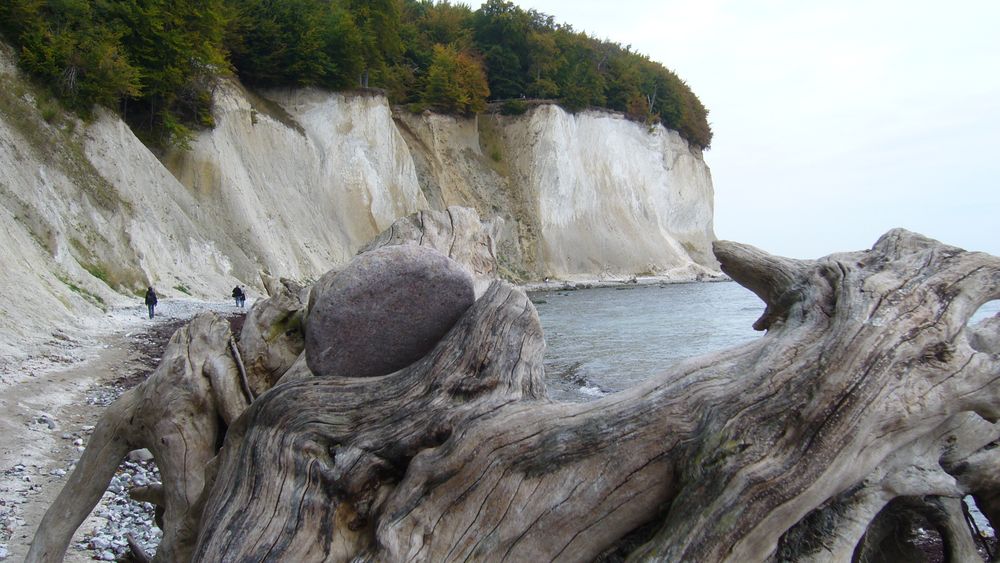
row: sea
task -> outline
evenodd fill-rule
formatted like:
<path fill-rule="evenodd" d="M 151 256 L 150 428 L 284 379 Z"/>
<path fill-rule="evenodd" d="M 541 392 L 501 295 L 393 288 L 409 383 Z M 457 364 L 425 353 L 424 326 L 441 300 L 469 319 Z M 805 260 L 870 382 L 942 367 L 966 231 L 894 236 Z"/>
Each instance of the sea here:
<path fill-rule="evenodd" d="M 752 330 L 752 324 L 764 312 L 764 304 L 757 296 L 734 281 L 651 285 L 626 285 L 620 287 L 563 291 L 531 292 L 530 297 L 538 310 L 547 346 L 544 362 L 549 396 L 560 401 L 585 402 L 625 389 L 665 370 L 682 360 L 733 347 L 761 337 L 763 333 Z M 971 320 L 970 324 L 1000 312 L 1000 301 L 991 301 L 982 307 Z"/>
<path fill-rule="evenodd" d="M 625 389 L 665 370 L 681 360 L 733 347 L 761 337 L 763 333 L 752 330 L 752 323 L 764 312 L 764 304 L 756 295 L 734 282 L 702 282 L 697 283 L 629 286 L 610 288 L 539 292 L 528 294 L 538 310 L 547 346 L 544 361 L 549 396 L 558 401 L 586 402 Z M 964 498 L 981 532 L 993 538 L 996 533 L 976 506 L 972 496 Z M 990 301 L 981 307 L 969 321 L 970 325 L 1000 313 L 1000 301 Z"/>

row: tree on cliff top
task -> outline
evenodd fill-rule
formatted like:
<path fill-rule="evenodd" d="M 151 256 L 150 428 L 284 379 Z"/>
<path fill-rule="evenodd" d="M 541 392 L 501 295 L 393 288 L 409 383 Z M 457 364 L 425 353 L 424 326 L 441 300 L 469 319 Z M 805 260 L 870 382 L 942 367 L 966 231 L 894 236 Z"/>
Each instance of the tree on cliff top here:
<path fill-rule="evenodd" d="M 401 6 L 399 0 L 346 0 L 348 9 L 353 16 L 355 24 L 360 33 L 361 41 L 361 53 L 364 64 L 359 83 L 361 87 L 368 88 L 371 77 L 381 84 L 385 82 L 389 64 L 395 62 L 401 53 L 403 48 L 400 37 L 400 16 Z"/>
<path fill-rule="evenodd" d="M 184 144 L 193 128 L 212 126 L 211 95 L 215 79 L 234 70 L 248 84 L 266 86 L 317 86 L 336 90 L 361 85 L 387 89 L 391 101 L 421 109 L 429 103 L 440 111 L 481 112 L 474 75 L 465 76 L 466 101 L 442 91 L 443 63 L 437 44 L 463 58 L 457 69 L 482 68 L 493 100 L 528 96 L 551 100 L 574 112 L 592 107 L 624 112 L 629 118 L 673 128 L 696 147 L 709 147 L 712 135 L 705 108 L 687 85 L 668 69 L 620 45 L 591 37 L 534 10 L 524 10 L 507 0 L 489 0 L 478 9 L 430 0 L 157 0 L 10 0 L 0 3 L 0 32 L 20 49 L 20 66 L 49 86 L 68 107 L 85 114 L 96 104 L 117 108 L 137 131 L 151 144 Z"/>
<path fill-rule="evenodd" d="M 448 113 L 468 114 L 481 112 L 485 109 L 489 88 L 481 64 L 469 54 L 457 52 L 453 47 L 438 45 L 434 47 L 434 56 L 427 75 L 427 81 L 424 91 L 424 101 L 430 107 Z"/>
<path fill-rule="evenodd" d="M 251 85 L 272 86 L 288 85 L 303 86 L 314 85 L 333 89 L 348 88 L 363 68 L 361 36 L 348 12 L 335 3 L 321 0 L 242 0 L 231 4 L 234 16 L 228 40 L 232 60 L 241 79 Z"/>
<path fill-rule="evenodd" d="M 89 2 L 82 0 L 16 0 L 0 3 L 0 29 L 6 38 L 19 46 L 21 67 L 47 83 L 68 107 L 87 115 L 94 104 L 119 106 L 125 118 L 146 140 L 156 144 L 167 142 L 183 144 L 189 135 L 189 126 L 211 126 L 211 87 L 215 77 L 228 72 L 228 64 L 222 44 L 223 32 L 227 19 L 222 0 L 165 2 L 161 0 Z"/>

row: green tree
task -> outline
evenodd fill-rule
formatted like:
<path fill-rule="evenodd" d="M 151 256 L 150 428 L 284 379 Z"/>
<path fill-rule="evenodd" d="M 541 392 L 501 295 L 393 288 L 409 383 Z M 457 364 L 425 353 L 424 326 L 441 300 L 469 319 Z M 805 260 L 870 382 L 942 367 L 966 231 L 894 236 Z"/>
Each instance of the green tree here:
<path fill-rule="evenodd" d="M 130 64 L 119 43 L 120 35 L 106 25 L 96 20 L 90 2 L 83 0 L 65 0 L 47 3 L 41 0 L 13 0 L 0 5 L 0 31 L 20 46 L 20 65 L 27 71 L 50 85 L 66 106 L 86 115 L 96 103 L 114 108 L 121 98 L 138 96 L 140 89 L 140 74 L 138 69 Z"/>
<path fill-rule="evenodd" d="M 556 31 L 556 39 L 563 56 L 562 64 L 557 73 L 556 78 L 561 96 L 560 103 L 572 112 L 591 107 L 604 107 L 606 101 L 605 90 L 605 80 L 599 69 L 599 55 L 592 40 L 584 34 L 564 30 Z"/>
<path fill-rule="evenodd" d="M 528 71 L 526 94 L 531 97 L 544 99 L 559 97 L 559 87 L 555 80 L 558 69 L 565 64 L 562 54 L 558 48 L 552 28 L 548 25 L 542 25 L 530 32 L 528 36 L 530 52 L 530 63 Z"/>
<path fill-rule="evenodd" d="M 472 30 L 472 12 L 467 5 L 453 5 L 447 2 L 439 2 L 423 1 L 426 8 L 424 15 L 419 22 L 425 39 L 435 44 L 452 45 L 461 50 L 471 49 L 473 45 Z"/>
<path fill-rule="evenodd" d="M 98 0 L 93 3 L 96 20 L 106 23 L 120 37 L 119 41 L 128 58 L 140 71 L 140 95 L 126 100 L 125 118 L 153 144 L 173 144 L 185 145 L 191 134 L 191 126 L 201 127 L 214 125 L 211 113 L 211 90 L 217 77 L 228 72 L 228 64 L 222 44 L 227 17 L 222 0 Z"/>
<path fill-rule="evenodd" d="M 436 2 L 432 0 L 407 0 L 403 6 L 403 20 L 407 23 L 401 24 L 401 39 L 404 46 L 403 55 L 412 66 L 425 69 L 429 66 L 434 54 L 434 45 L 450 45 L 461 51 L 470 51 L 474 48 L 472 34 L 472 11 L 466 5 L 453 5 L 447 2 Z"/>
<path fill-rule="evenodd" d="M 468 114 L 480 112 L 485 109 L 485 102 L 489 94 L 488 83 L 481 64 L 473 57 L 466 53 L 460 53 L 450 46 L 438 45 L 434 49 L 434 57 L 427 74 L 426 87 L 424 91 L 424 101 L 428 106 L 444 112 Z"/>
<path fill-rule="evenodd" d="M 233 63 L 241 79 L 252 85 L 271 86 L 304 86 L 313 85 L 336 89 L 349 87 L 362 68 L 361 49 L 361 37 L 348 11 L 336 3 L 325 0 L 232 0 L 236 14 L 228 42 Z"/>
<path fill-rule="evenodd" d="M 484 55 L 490 89 L 494 97 L 499 99 L 519 97 L 525 93 L 530 62 L 528 39 L 532 21 L 530 15 L 509 1 L 503 0 L 489 0 L 474 14 L 473 21 L 476 45 Z"/>
<path fill-rule="evenodd" d="M 511 49 L 502 45 L 492 45 L 485 52 L 485 62 L 489 72 L 489 86 L 497 99 L 516 98 L 522 96 L 525 92 L 525 83 L 520 57 Z"/>
<path fill-rule="evenodd" d="M 400 24 L 401 0 L 347 0 L 347 6 L 354 19 L 361 36 L 361 53 L 364 64 L 359 80 L 360 87 L 368 87 L 370 81 L 384 85 L 388 67 L 396 63 L 404 49 L 400 37 Z"/>
<path fill-rule="evenodd" d="M 471 22 L 472 12 L 468 6 L 430 0 L 406 0 L 403 6 L 400 36 L 404 47 L 401 60 L 390 69 L 387 85 L 391 100 L 396 103 L 413 103 L 422 108 L 423 95 L 426 74 L 433 60 L 435 45 L 448 45 L 460 52 L 474 53 Z"/>
<path fill-rule="evenodd" d="M 607 80 L 606 99 L 607 107 L 612 110 L 624 112 L 632 118 L 646 119 L 646 107 L 632 109 L 640 110 L 638 114 L 634 111 L 629 111 L 631 106 L 637 105 L 638 101 L 642 99 L 640 82 L 642 78 L 640 68 L 641 59 L 632 56 L 629 48 L 622 49 L 618 48 L 609 58 L 605 75 Z"/>

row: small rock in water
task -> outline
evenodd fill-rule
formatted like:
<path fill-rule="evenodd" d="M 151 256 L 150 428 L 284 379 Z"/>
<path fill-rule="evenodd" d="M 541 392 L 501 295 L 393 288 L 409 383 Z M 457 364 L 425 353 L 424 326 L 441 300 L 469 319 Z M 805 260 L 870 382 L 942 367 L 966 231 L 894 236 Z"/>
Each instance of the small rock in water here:
<path fill-rule="evenodd" d="M 324 277 L 313 288 L 306 325 L 305 343 L 306 361 L 311 371 L 318 376 L 374 377 L 390 373 L 409 365 L 428 353 L 474 302 L 474 284 L 471 276 L 457 262 L 429 247 L 405 245 L 381 247 L 358 256 L 341 271 Z"/>

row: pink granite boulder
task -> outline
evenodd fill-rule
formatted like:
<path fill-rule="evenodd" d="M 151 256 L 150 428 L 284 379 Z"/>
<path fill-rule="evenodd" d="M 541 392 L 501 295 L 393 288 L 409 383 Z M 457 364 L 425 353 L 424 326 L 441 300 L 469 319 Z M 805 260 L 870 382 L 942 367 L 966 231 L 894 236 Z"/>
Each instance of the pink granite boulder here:
<path fill-rule="evenodd" d="M 474 302 L 473 279 L 458 263 L 432 248 L 412 245 L 382 247 L 359 255 L 342 270 L 325 275 L 313 288 L 305 328 L 306 364 L 315 376 L 373 377 L 391 373 L 411 364 L 428 353 Z"/>

